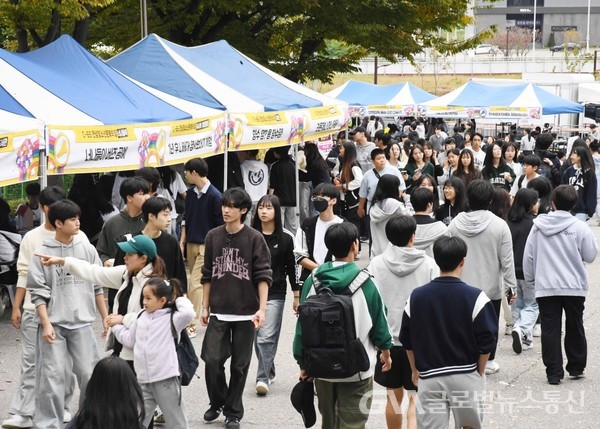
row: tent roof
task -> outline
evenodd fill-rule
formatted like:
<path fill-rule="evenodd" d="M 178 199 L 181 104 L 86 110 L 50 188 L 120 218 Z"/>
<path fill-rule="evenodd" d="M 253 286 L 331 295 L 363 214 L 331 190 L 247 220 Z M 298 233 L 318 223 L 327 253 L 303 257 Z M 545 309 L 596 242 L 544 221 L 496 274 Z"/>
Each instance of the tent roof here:
<path fill-rule="evenodd" d="M 108 61 L 111 66 L 129 76 L 152 87 L 184 99 L 212 107 L 241 113 L 288 110 L 315 107 L 337 103 L 336 101 L 282 77 L 255 62 L 235 49 L 223 40 L 208 44 L 194 47 L 183 47 L 152 34 Z"/>
<path fill-rule="evenodd" d="M 351 105 L 359 106 L 378 105 L 397 105 L 420 104 L 435 98 L 435 96 L 409 83 L 402 83 L 390 85 L 377 85 L 358 81 L 350 80 L 341 86 L 327 93 L 328 96 L 342 100 L 347 102 Z"/>
<path fill-rule="evenodd" d="M 0 72 L 2 76 L 0 99 L 0 108 L 17 114 L 36 117 L 47 123 L 66 125 L 82 125 L 138 123 L 168 121 L 193 118 L 193 114 L 164 101 L 160 97 L 145 90 L 107 65 L 86 50 L 69 36 L 63 35 L 53 43 L 34 51 L 21 54 L 0 50 Z"/>
<path fill-rule="evenodd" d="M 421 104 L 428 106 L 439 106 L 478 107 L 500 106 L 511 107 L 541 107 L 544 115 L 567 113 L 579 113 L 583 111 L 583 106 L 552 94 L 536 85 L 531 83 L 520 83 L 512 85 L 507 84 L 501 85 L 482 84 L 471 81 L 446 95 Z"/>

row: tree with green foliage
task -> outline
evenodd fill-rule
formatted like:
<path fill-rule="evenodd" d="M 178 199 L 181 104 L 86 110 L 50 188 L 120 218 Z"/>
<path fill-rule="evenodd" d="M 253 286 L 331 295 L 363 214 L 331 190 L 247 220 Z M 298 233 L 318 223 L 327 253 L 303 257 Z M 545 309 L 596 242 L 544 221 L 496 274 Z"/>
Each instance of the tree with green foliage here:
<path fill-rule="evenodd" d="M 15 0 L 0 0 L 0 26 L 4 35 L 4 48 L 15 50 L 19 52 L 27 52 L 32 48 L 38 48 L 46 45 L 58 39 L 62 34 L 69 33 L 81 44 L 85 45 L 88 32 L 88 25 L 93 12 L 114 2 L 115 0 Z"/>
<path fill-rule="evenodd" d="M 443 54 L 452 54 L 474 47 L 490 35 L 493 28 L 465 41 L 447 42 L 443 33 L 472 23 L 473 18 L 467 15 L 470 0 L 366 0 L 360 1 L 338 0 L 148 0 L 148 27 L 151 32 L 171 41 L 186 46 L 193 46 L 223 39 L 248 56 L 294 81 L 307 81 L 313 79 L 329 82 L 335 73 L 356 71 L 356 63 L 366 55 L 376 55 L 393 62 L 401 58 L 413 60 L 414 55 L 431 47 Z M 57 21 L 78 22 L 82 19 L 90 19 L 86 37 L 77 40 L 87 40 L 88 46 L 97 43 L 121 50 L 136 42 L 140 34 L 140 0 L 89 0 L 84 2 L 75 0 L 42 0 L 36 1 L 0 0 L 4 10 L 16 3 L 14 14 L 6 17 L 4 24 L 14 30 L 16 40 L 23 40 L 17 35 L 24 31 L 40 46 L 31 29 L 46 29 L 47 38 L 38 38 L 43 42 L 54 37 L 56 28 L 51 19 L 57 12 L 62 18 Z M 26 9 L 24 3 L 45 4 L 45 9 Z"/>

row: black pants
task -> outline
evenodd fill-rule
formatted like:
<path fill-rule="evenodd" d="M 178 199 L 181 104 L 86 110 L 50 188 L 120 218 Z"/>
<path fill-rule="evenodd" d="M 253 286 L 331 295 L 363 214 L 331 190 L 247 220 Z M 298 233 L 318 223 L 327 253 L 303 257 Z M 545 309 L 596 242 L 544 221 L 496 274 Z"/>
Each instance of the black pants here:
<path fill-rule="evenodd" d="M 223 414 L 227 417 L 236 417 L 242 419 L 244 412 L 242 397 L 252 355 L 255 332 L 253 321 L 226 322 L 218 320 L 215 316 L 211 316 L 203 341 L 201 357 L 205 364 L 205 377 L 211 408 L 215 409 L 223 407 Z M 226 381 L 224 365 L 229 357 L 231 357 L 229 387 Z"/>
<path fill-rule="evenodd" d="M 583 316 L 585 297 L 571 296 L 554 296 L 550 297 L 537 298 L 540 312 L 542 333 L 541 339 L 542 357 L 548 379 L 562 379 L 564 375 L 561 342 L 562 314 L 564 309 L 566 323 L 564 345 L 567 361 L 566 369 L 570 373 L 574 371 L 582 371 L 586 368 L 587 354 L 587 343 L 583 323 Z"/>
<path fill-rule="evenodd" d="M 496 320 L 499 322 L 500 313 L 501 305 L 501 299 L 497 300 L 491 300 L 491 302 L 495 311 L 497 318 Z M 493 360 L 495 359 L 495 355 L 497 348 L 499 333 L 498 335 L 498 330 L 496 330 L 497 335 L 496 336 L 496 340 L 491 351 L 490 355 L 489 360 Z"/>

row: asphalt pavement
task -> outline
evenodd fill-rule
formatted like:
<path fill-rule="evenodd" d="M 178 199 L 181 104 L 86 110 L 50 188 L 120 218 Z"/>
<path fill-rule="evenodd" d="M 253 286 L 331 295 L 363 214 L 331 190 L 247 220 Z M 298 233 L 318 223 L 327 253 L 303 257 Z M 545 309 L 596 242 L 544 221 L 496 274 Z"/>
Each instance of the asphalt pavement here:
<path fill-rule="evenodd" d="M 558 387 L 547 384 L 544 367 L 542 362 L 539 338 L 535 339 L 533 348 L 517 355 L 513 352 L 511 337 L 504 335 L 504 324 L 502 319 L 496 360 L 500 365 L 500 372 L 487 377 L 484 428 L 600 428 L 600 358 L 600 259 L 588 266 L 590 289 L 586 302 L 584 321 L 588 343 L 588 362 L 585 379 L 572 380 L 567 377 Z M 256 358 L 253 357 L 244 395 L 245 416 L 242 420 L 242 427 L 273 428 L 303 428 L 302 419 L 289 402 L 289 395 L 298 378 L 298 368 L 292 356 L 292 343 L 296 320 L 292 310 L 291 294 L 288 294 L 276 363 L 276 378 L 266 397 L 258 397 L 255 392 Z M 9 316 L 5 315 L 0 321 L 0 399 L 0 420 L 5 418 L 18 385 L 20 366 L 20 342 L 18 332 L 10 325 Z M 204 370 L 202 361 L 198 373 L 202 379 L 195 379 L 190 386 L 184 388 L 183 397 L 191 429 L 224 427 L 224 417 L 210 423 L 203 423 L 202 416 L 209 404 L 204 381 Z M 367 428 L 385 428 L 385 391 L 375 384 L 372 409 Z M 197 337 L 192 340 L 199 356 L 204 330 L 200 329 Z M 589 225 L 600 240 L 600 230 L 595 221 L 589 221 Z M 358 263 L 363 266 L 368 263 L 365 250 Z M 104 346 L 100 337 L 100 326 L 97 322 L 98 344 Z M 76 401 L 70 408 L 76 411 Z M 320 419 L 315 426 L 320 427 Z"/>

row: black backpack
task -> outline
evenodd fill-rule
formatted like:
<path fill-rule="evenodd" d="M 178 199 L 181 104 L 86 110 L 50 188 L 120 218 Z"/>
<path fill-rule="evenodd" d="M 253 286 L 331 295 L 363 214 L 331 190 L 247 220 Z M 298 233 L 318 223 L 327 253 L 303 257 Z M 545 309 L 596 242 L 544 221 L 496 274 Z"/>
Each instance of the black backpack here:
<path fill-rule="evenodd" d="M 170 315 L 171 321 L 171 328 L 175 344 L 179 367 L 182 386 L 188 386 L 191 382 L 194 376 L 201 378 L 195 374 L 199 364 L 199 360 L 197 356 L 193 345 L 189 337 L 185 328 L 180 333 L 180 339 L 177 343 L 177 333 L 173 321 L 173 314 L 176 308 L 173 308 Z"/>
<path fill-rule="evenodd" d="M 186 329 L 183 329 L 180 334 L 180 342 L 177 341 L 178 336 L 173 321 L 173 313 L 177 310 L 173 307 L 170 315 L 171 329 L 175 344 L 180 374 L 181 384 L 183 386 L 188 386 L 191 382 L 194 376 L 201 378 L 195 374 L 199 364 L 199 360 L 197 356 L 193 345 L 187 333 Z M 138 320 L 139 318 L 145 310 L 143 310 L 137 315 Z"/>
<path fill-rule="evenodd" d="M 370 367 L 370 360 L 362 343 L 356 335 L 352 296 L 364 283 L 370 279 L 370 275 L 366 270 L 361 270 L 351 283 L 341 292 L 335 293 L 328 288 L 322 286 L 320 281 L 312 274 L 313 285 L 316 293 L 308 297 L 299 307 L 299 322 L 302 328 L 303 368 L 310 377 L 336 379 L 351 377 L 359 372 L 367 371 Z"/>

